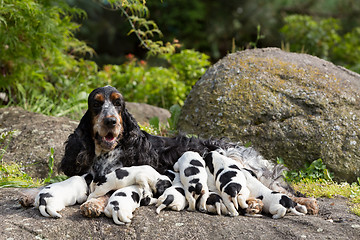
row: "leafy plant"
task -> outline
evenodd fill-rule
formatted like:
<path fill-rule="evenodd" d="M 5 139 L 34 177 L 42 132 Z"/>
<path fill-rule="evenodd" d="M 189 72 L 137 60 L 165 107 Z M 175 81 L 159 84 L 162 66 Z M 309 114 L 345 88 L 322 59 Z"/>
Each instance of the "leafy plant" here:
<path fill-rule="evenodd" d="M 104 66 L 104 70 L 99 72 L 98 76 L 103 82 L 107 82 L 116 87 L 122 92 L 125 99 L 129 101 L 142 102 L 166 108 L 169 108 L 175 104 L 183 105 L 184 101 L 192 86 L 205 72 L 208 65 L 210 64 L 206 55 L 192 50 L 185 50 L 174 54 L 166 54 L 159 57 L 165 60 L 167 67 L 161 66 L 148 66 L 147 61 L 139 60 L 129 53 L 127 62 L 122 65 L 108 65 Z"/>
<path fill-rule="evenodd" d="M 288 171 L 284 171 L 284 175 L 285 179 L 289 182 L 299 182 L 303 180 L 303 179 L 312 180 L 323 180 L 332 181 L 333 177 L 333 174 L 328 171 L 325 164 L 323 164 L 322 159 L 316 159 L 318 160 L 314 160 L 311 164 L 305 164 L 305 166 L 303 169 L 297 170 Z M 277 162 L 284 165 L 284 160 L 281 158 L 277 158 Z"/>
<path fill-rule="evenodd" d="M 162 37 L 162 33 L 155 22 L 152 20 L 148 20 L 149 15 L 149 11 L 146 5 L 146 0 L 108 0 L 107 3 L 115 10 L 120 10 L 122 14 L 126 17 L 131 27 L 131 29 L 128 35 L 134 33 L 140 42 L 140 46 L 144 47 L 148 51 L 149 55 L 167 54 L 171 54 L 175 52 L 176 48 L 180 47 L 180 45 L 177 41 L 164 43 L 160 40 L 152 40 L 157 36 Z"/>
<path fill-rule="evenodd" d="M 178 121 L 181 113 L 181 108 L 178 104 L 171 106 L 170 109 L 171 117 L 167 119 L 169 126 L 169 130 L 173 132 L 176 132 L 177 128 Z"/>
<path fill-rule="evenodd" d="M 355 27 L 349 32 L 343 33 L 343 29 L 340 20 L 332 18 L 321 19 L 317 20 L 313 17 L 309 16 L 295 15 L 291 15 L 284 18 L 285 24 L 280 30 L 283 34 L 285 38 L 285 41 L 290 50 L 296 52 L 305 52 L 346 67 L 354 71 L 360 72 L 360 27 Z"/>

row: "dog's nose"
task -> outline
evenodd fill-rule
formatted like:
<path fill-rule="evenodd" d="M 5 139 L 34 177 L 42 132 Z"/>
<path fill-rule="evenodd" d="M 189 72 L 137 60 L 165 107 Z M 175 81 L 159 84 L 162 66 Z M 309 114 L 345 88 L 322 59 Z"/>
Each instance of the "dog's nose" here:
<path fill-rule="evenodd" d="M 108 127 L 114 127 L 116 125 L 116 121 L 117 122 L 115 117 L 108 117 L 104 119 L 104 124 Z"/>

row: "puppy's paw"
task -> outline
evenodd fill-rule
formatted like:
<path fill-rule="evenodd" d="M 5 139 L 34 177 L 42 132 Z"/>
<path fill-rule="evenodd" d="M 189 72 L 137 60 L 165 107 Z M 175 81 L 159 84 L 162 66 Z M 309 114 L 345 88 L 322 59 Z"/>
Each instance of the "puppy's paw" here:
<path fill-rule="evenodd" d="M 82 215 L 91 218 L 98 217 L 103 213 L 108 201 L 109 197 L 105 195 L 106 196 L 104 196 L 97 198 L 93 198 L 87 201 L 80 206 L 80 210 Z"/>

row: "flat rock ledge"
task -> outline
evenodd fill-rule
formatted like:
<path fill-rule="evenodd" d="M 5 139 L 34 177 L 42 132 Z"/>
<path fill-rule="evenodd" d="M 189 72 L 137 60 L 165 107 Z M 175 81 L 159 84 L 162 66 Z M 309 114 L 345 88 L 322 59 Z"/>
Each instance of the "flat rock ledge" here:
<path fill-rule="evenodd" d="M 183 211 L 179 212 L 164 210 L 157 216 L 154 206 L 141 207 L 135 211 L 132 223 L 125 225 L 115 225 L 111 219 L 105 217 L 93 218 L 87 218 L 80 215 L 79 205 L 68 207 L 60 213 L 64 216 L 59 219 L 46 218 L 40 215 L 39 210 L 32 208 L 22 208 L 18 202 L 18 198 L 23 190 L 19 189 L 9 188 L 0 190 L 0 213 L 2 217 L 0 223 L 0 239 L 8 240 L 13 239 L 141 239 L 153 240 L 164 239 L 294 239 L 359 239 L 360 233 L 360 218 L 350 212 L 345 198 L 339 197 L 332 199 L 318 199 L 320 210 L 318 215 L 295 216 L 287 214 L 283 219 L 275 220 L 269 217 L 255 218 L 241 216 L 237 217 L 217 216 L 194 212 Z"/>

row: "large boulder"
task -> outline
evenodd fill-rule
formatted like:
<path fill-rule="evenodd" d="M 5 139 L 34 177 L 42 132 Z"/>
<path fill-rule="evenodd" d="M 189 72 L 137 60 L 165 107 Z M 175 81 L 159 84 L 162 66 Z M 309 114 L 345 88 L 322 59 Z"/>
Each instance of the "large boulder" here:
<path fill-rule="evenodd" d="M 283 158 L 288 166 L 293 169 L 302 168 L 304 164 L 320 158 L 335 175 L 338 180 L 355 181 L 360 174 L 360 75 L 326 61 L 310 55 L 285 52 L 275 48 L 247 50 L 228 55 L 212 66 L 194 86 L 183 106 L 179 122 L 179 129 L 184 132 L 195 134 L 205 137 L 225 137 L 243 144 L 250 144 L 261 152 L 266 158 L 274 160 L 278 157 Z"/>

